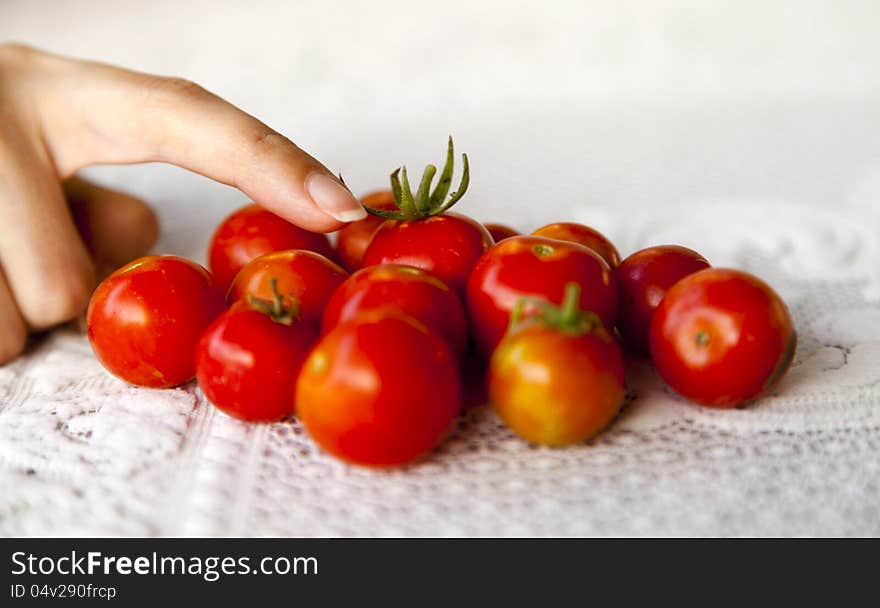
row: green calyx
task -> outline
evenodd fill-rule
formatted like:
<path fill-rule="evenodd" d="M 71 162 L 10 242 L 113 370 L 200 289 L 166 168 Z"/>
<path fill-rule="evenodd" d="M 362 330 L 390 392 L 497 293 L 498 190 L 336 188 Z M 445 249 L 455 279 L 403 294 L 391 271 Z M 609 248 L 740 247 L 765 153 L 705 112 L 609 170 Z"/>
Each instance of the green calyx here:
<path fill-rule="evenodd" d="M 463 197 L 469 184 L 469 166 L 467 154 L 462 154 L 463 169 L 459 186 L 447 199 L 452 180 L 454 164 L 454 152 L 452 136 L 449 136 L 446 163 L 432 192 L 431 185 L 438 169 L 433 165 L 427 165 L 414 195 L 409 182 L 406 166 L 396 169 L 390 176 L 392 192 L 397 210 L 389 211 L 363 206 L 369 214 L 388 219 L 412 221 L 434 216 L 445 212 Z"/>
<path fill-rule="evenodd" d="M 267 315 L 274 321 L 281 324 L 289 326 L 299 317 L 299 302 L 291 295 L 285 300 L 284 296 L 280 295 L 277 288 L 277 280 L 274 276 L 269 279 L 273 301 L 269 301 L 254 297 L 252 294 L 248 294 L 246 299 L 249 306 L 255 310 Z"/>
<path fill-rule="evenodd" d="M 581 310 L 579 305 L 581 286 L 574 282 L 569 282 L 566 286 L 562 303 L 559 307 L 539 298 L 527 297 L 521 298 L 517 301 L 512 311 L 508 328 L 509 332 L 525 323 L 538 323 L 569 335 L 576 336 L 591 332 L 602 326 L 602 322 L 595 313 Z M 536 313 L 524 317 L 527 308 L 535 309 Z"/>

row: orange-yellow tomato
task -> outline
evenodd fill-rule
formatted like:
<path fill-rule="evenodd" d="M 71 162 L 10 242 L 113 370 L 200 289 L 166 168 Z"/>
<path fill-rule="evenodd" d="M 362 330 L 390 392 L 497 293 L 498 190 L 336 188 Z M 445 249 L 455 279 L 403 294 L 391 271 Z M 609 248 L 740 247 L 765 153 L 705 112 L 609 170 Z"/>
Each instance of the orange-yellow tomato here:
<path fill-rule="evenodd" d="M 536 323 L 527 325 L 507 335 L 494 352 L 490 362 L 489 379 L 489 398 L 496 412 L 511 429 L 526 440 L 545 445 L 560 446 L 576 443 L 594 436 L 606 427 L 616 415 L 624 399 L 624 360 L 619 346 L 603 327 L 598 327 L 586 333 L 575 335 Z"/>

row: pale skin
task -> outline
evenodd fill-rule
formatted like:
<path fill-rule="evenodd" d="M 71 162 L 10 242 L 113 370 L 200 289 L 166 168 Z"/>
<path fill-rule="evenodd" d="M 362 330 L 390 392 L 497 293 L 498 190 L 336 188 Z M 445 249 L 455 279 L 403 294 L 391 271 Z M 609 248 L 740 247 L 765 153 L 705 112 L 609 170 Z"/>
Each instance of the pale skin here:
<path fill-rule="evenodd" d="M 187 80 L 143 74 L 103 64 L 69 59 L 17 44 L 0 44 L 0 366 L 23 352 L 28 334 L 71 320 L 84 310 L 99 274 L 149 252 L 159 232 L 154 213 L 144 202 L 121 192 L 109 190 L 76 177 L 78 170 L 93 164 L 122 164 L 159 161 L 177 165 L 239 189 L 253 201 L 306 229 L 327 233 L 366 215 L 359 203 L 329 170 L 281 134 L 227 102 Z"/>

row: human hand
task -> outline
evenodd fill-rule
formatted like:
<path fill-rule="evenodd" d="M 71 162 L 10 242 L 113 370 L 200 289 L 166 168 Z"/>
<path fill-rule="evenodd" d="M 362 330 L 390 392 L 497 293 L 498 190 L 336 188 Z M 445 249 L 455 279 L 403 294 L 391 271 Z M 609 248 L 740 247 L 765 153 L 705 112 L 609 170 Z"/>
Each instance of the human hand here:
<path fill-rule="evenodd" d="M 68 59 L 19 45 L 0 43 L 0 365 L 21 354 L 29 331 L 45 329 L 73 318 L 85 308 L 95 283 L 95 266 L 118 266 L 149 251 L 158 234 L 155 216 L 143 202 L 74 177 L 75 173 L 88 165 L 104 163 L 118 164 L 159 161 L 174 164 L 237 188 L 269 210 L 311 231 L 328 232 L 366 215 L 359 203 L 329 170 L 290 141 L 261 122 L 190 81 L 138 73 L 98 63 Z"/>

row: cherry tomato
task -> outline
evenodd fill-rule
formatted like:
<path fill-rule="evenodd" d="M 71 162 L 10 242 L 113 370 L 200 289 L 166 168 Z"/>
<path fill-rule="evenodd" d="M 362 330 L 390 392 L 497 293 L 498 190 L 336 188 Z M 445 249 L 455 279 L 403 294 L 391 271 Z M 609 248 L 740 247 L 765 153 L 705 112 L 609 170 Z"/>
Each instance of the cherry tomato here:
<path fill-rule="evenodd" d="M 231 285 L 228 298 L 230 302 L 246 298 L 248 294 L 259 299 L 272 301 L 273 296 L 270 279 L 276 278 L 279 293 L 286 297 L 290 297 L 298 301 L 300 306 L 299 313 L 305 321 L 315 328 L 319 328 L 325 307 L 336 288 L 347 278 L 348 274 L 334 262 L 314 252 L 302 250 L 290 250 L 267 254 L 253 260 L 244 266 Z"/>
<path fill-rule="evenodd" d="M 623 356 L 618 345 L 596 316 L 578 311 L 578 285 L 572 283 L 561 311 L 554 312 L 551 318 L 539 315 L 514 326 L 491 356 L 489 375 L 489 391 L 491 404 L 504 422 L 521 437 L 536 443 L 559 446 L 580 442 L 595 435 L 607 426 L 621 408 L 625 393 L 625 369 Z"/>
<path fill-rule="evenodd" d="M 276 421 L 293 414 L 295 383 L 301 367 L 316 336 L 311 327 L 297 317 L 290 304 L 277 295 L 273 303 L 262 301 L 247 302 L 238 301 L 211 324 L 202 335 L 196 351 L 196 368 L 199 385 L 209 400 L 218 408 L 234 418 L 250 421 Z"/>
<path fill-rule="evenodd" d="M 505 240 L 490 249 L 476 264 L 470 276 L 467 291 L 467 301 L 473 335 L 482 352 L 489 355 L 507 330 L 511 311 L 518 300 L 525 296 L 539 297 L 549 302 L 561 302 L 566 283 L 575 282 L 581 285 L 580 306 L 596 313 L 609 328 L 614 326 L 617 304 L 617 289 L 612 272 L 608 265 L 598 254 L 584 246 L 575 243 L 532 236 L 517 236 Z"/>
<path fill-rule="evenodd" d="M 338 325 L 368 311 L 385 308 L 397 310 L 423 323 L 444 337 L 454 353 L 460 357 L 464 354 L 467 340 L 467 318 L 459 296 L 444 283 L 428 273 L 413 267 L 398 265 L 378 265 L 362 269 L 354 273 L 337 288 L 327 305 L 323 314 L 322 332 L 326 333 Z"/>
<path fill-rule="evenodd" d="M 611 241 L 597 230 L 582 224 L 571 222 L 560 222 L 547 225 L 535 230 L 532 235 L 577 243 L 586 246 L 600 255 L 609 265 L 613 270 L 620 262 L 619 253 Z"/>
<path fill-rule="evenodd" d="M 340 260 L 345 268 L 351 272 L 361 267 L 364 254 L 374 234 L 380 225 L 387 220 L 373 215 L 370 215 L 362 220 L 350 223 L 340 229 L 337 235 L 336 249 Z M 372 193 L 362 198 L 362 204 L 374 209 L 389 210 L 396 209 L 393 194 L 389 189 Z"/>
<path fill-rule="evenodd" d="M 208 271 L 196 263 L 174 256 L 147 256 L 134 261 L 115 271 L 100 284 L 92 295 L 87 312 L 88 335 L 97 358 L 111 373 L 132 384 L 154 388 L 166 388 L 182 384 L 193 378 L 195 371 L 193 362 L 196 345 L 202 331 L 223 308 L 223 297 Z"/>
<path fill-rule="evenodd" d="M 493 239 L 494 243 L 497 243 L 504 239 L 519 235 L 520 233 L 507 225 L 495 223 L 483 224 Z"/>
<path fill-rule="evenodd" d="M 619 303 L 617 327 L 624 342 L 631 350 L 647 356 L 650 352 L 649 336 L 651 320 L 655 310 L 668 289 L 678 281 L 688 275 L 711 266 L 704 257 L 690 249 L 675 245 L 662 245 L 643 249 L 627 257 L 615 270 L 619 293 Z"/>
<path fill-rule="evenodd" d="M 689 399 L 711 407 L 730 408 L 755 398 L 775 384 L 785 373 L 793 357 L 796 346 L 796 336 L 788 310 L 778 295 L 760 279 L 741 271 L 718 268 L 709 268 L 687 276 L 669 289 L 654 314 L 650 334 L 651 354 L 659 374 L 677 392 Z"/>
<path fill-rule="evenodd" d="M 492 244 L 492 239 L 485 227 L 477 221 L 456 213 L 448 212 L 416 221 L 389 221 L 382 224 L 375 234 L 364 256 L 364 266 L 383 264 L 401 264 L 416 267 L 430 272 L 458 291 L 463 292 L 470 272 L 477 260 Z"/>
<path fill-rule="evenodd" d="M 412 461 L 437 446 L 461 408 L 461 385 L 457 360 L 443 339 L 417 320 L 388 311 L 379 311 L 357 317 L 334 328 L 318 342 L 304 364 L 296 388 L 297 414 L 310 435 L 324 450 L 344 460 L 361 465 L 382 466 L 401 465 Z"/>
<path fill-rule="evenodd" d="M 209 266 L 218 285 L 227 289 L 240 269 L 250 261 L 262 255 L 280 250 L 301 249 L 313 251 L 331 259 L 335 259 L 335 253 L 326 235 L 305 230 L 264 209 L 257 205 L 253 204 L 241 208 L 234 212 L 221 223 L 213 236 L 209 249 Z"/>
<path fill-rule="evenodd" d="M 493 244 L 492 238 L 484 226 L 471 218 L 447 211 L 466 193 L 470 176 L 467 155 L 462 154 L 463 168 L 458 188 L 447 198 L 452 178 L 454 161 L 453 144 L 451 136 L 448 143 L 446 161 L 436 185 L 432 191 L 432 184 L 437 168 L 431 164 L 426 167 L 415 194 L 410 186 L 405 166 L 390 175 L 395 211 L 387 211 L 366 207 L 372 213 L 388 219 L 375 232 L 363 258 L 363 266 L 383 264 L 402 264 L 428 271 L 462 294 L 469 274 L 478 258 Z"/>

